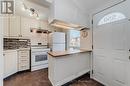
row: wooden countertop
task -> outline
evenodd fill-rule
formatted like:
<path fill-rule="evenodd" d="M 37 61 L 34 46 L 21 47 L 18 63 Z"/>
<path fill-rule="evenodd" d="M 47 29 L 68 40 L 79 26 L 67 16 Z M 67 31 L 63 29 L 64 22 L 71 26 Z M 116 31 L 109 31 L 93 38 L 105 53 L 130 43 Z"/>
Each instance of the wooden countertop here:
<path fill-rule="evenodd" d="M 91 50 L 85 50 L 82 49 L 78 50 L 72 50 L 60 51 L 55 51 L 49 52 L 47 53 L 53 57 L 59 57 L 69 55 L 80 53 L 89 52 L 93 51 Z"/>

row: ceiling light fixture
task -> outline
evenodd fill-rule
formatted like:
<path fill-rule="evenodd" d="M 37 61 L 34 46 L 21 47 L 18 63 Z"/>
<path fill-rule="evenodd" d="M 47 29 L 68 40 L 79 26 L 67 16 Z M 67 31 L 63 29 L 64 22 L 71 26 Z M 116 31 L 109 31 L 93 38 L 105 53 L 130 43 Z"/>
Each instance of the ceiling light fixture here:
<path fill-rule="evenodd" d="M 24 11 L 28 11 L 30 16 L 33 17 L 34 17 L 39 20 L 39 16 L 35 9 L 33 8 L 27 8 L 27 6 L 23 3 L 22 11 L 23 10 Z"/>
<path fill-rule="evenodd" d="M 26 11 L 27 8 L 23 2 L 22 10 L 25 11 Z"/>

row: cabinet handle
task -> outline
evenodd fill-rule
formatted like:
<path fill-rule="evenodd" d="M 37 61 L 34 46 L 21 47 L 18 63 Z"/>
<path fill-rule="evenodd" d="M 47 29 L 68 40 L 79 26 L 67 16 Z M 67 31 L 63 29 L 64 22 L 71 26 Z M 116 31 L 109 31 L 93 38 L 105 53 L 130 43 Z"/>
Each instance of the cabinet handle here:
<path fill-rule="evenodd" d="M 19 37 L 21 37 L 23 36 L 19 34 Z"/>
<path fill-rule="evenodd" d="M 27 66 L 22 66 L 20 67 L 25 68 Z"/>
<path fill-rule="evenodd" d="M 28 61 L 26 60 L 20 60 L 23 61 Z"/>
<path fill-rule="evenodd" d="M 130 57 L 129 55 L 129 59 L 130 61 Z"/>

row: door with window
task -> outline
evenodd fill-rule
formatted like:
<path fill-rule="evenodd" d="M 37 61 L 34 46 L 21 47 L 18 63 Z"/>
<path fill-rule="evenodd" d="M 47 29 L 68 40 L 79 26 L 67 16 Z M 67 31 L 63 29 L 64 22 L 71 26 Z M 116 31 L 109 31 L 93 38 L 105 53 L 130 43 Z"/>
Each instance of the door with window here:
<path fill-rule="evenodd" d="M 93 27 L 93 43 L 94 47 L 93 52 L 93 69 L 94 71 L 93 78 L 98 81 L 102 83 L 107 86 L 130 86 L 130 82 L 129 84 L 130 78 L 130 60 L 129 55 L 130 57 L 130 50 L 129 52 L 130 46 L 130 23 L 129 19 L 130 17 L 128 15 L 130 14 L 127 8 L 126 8 L 128 4 L 127 4 L 128 2 L 127 1 L 120 4 L 106 10 L 102 12 L 97 14 L 93 17 L 94 21 Z"/>

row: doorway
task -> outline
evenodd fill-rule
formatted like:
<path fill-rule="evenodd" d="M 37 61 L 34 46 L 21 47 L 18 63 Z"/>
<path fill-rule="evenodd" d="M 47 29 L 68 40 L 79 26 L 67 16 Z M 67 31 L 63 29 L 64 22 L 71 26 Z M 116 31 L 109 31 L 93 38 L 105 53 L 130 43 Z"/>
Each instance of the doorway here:
<path fill-rule="evenodd" d="M 94 22 L 93 25 L 93 72 L 93 78 L 98 81 L 102 83 L 107 86 L 130 86 L 130 82 L 129 84 L 130 78 L 130 72 L 129 74 L 130 68 L 130 59 L 129 57 L 130 53 L 129 49 L 130 49 L 130 27 L 130 22 L 129 20 L 130 16 L 127 16 L 130 14 L 127 8 L 128 6 L 129 1 L 127 1 L 122 3 L 97 14 L 93 17 Z"/>

